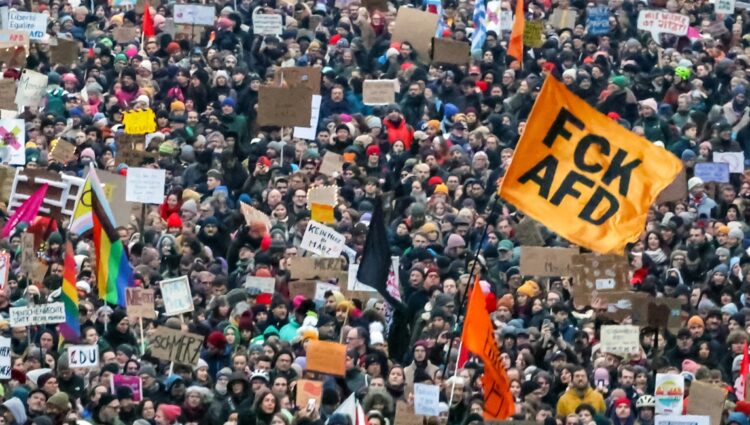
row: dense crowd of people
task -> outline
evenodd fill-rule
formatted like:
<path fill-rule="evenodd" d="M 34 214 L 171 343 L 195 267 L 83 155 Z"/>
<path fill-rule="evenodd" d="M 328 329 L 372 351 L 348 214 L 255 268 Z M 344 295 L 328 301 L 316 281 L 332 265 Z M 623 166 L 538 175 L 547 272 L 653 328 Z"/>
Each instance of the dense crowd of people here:
<path fill-rule="evenodd" d="M 742 395 L 743 349 L 747 351 L 750 305 L 750 178 L 734 172 L 726 183 L 707 182 L 694 175 L 695 164 L 713 161 L 713 153 L 740 152 L 750 161 L 750 35 L 750 16 L 738 1 L 735 14 L 718 15 L 710 1 L 610 1 L 609 33 L 588 34 L 585 1 L 526 2 L 526 21 L 545 19 L 558 9 L 578 11 L 575 28 L 544 27 L 541 48 L 526 48 L 522 61 L 505 53 L 511 29 L 499 31 L 497 10 L 516 11 L 514 1 L 488 2 L 486 39 L 464 66 L 429 63 L 411 41 L 392 41 L 398 4 L 389 1 L 383 11 L 356 2 L 215 1 L 215 25 L 174 32 L 172 2 L 146 4 L 156 34 L 118 43 L 113 35 L 121 27 L 142 28 L 144 13 L 118 3 L 41 0 L 9 3 L 8 7 L 49 14 L 48 35 L 73 40 L 81 50 L 75 63 L 53 63 L 47 38 L 32 43 L 22 68 L 3 66 L 3 79 L 18 79 L 26 68 L 49 76 L 42 107 L 22 109 L 26 132 L 25 165 L 85 178 L 87 168 L 126 175 L 129 167 L 118 155 L 125 111 L 152 108 L 158 131 L 149 135 L 139 166 L 166 170 L 165 200 L 116 228 L 135 274 L 132 285 L 155 289 L 156 319 L 130 318 L 122 306 L 104 304 L 98 294 L 92 237 L 67 231 L 69 217 L 43 217 L 18 225 L 0 244 L 11 256 L 10 274 L 0 292 L 0 328 L 11 339 L 10 380 L 3 380 L 0 425 L 207 425 L 362 424 L 337 408 L 354 393 L 369 425 L 394 424 L 398 404 L 413 405 L 415 383 L 440 386 L 439 416 L 422 418 L 425 424 L 483 424 L 482 364 L 474 356 L 462 362 L 459 349 L 466 294 L 478 275 L 515 405 L 514 419 L 566 425 L 651 425 L 655 419 L 654 373 L 683 374 L 688 406 L 690 384 L 698 380 L 727 389 L 724 425 L 749 425 L 750 405 Z M 687 191 L 681 199 L 653 205 L 641 238 L 627 249 L 631 290 L 680 301 L 684 319 L 679 330 L 642 328 L 640 353 L 624 356 L 600 350 L 600 326 L 619 323 L 600 305 L 581 307 L 572 302 L 571 277 L 525 277 L 519 268 L 522 242 L 516 229 L 524 214 L 495 195 L 526 125 L 531 108 L 546 78 L 555 78 L 603 114 L 680 158 L 686 169 Z M 376 204 L 383 203 L 401 305 L 392 305 L 375 292 L 349 297 L 345 278 L 318 300 L 292 292 L 290 262 L 312 254 L 298 247 L 311 217 L 308 189 L 332 185 L 339 187 L 332 228 L 346 238 L 340 271 L 359 261 Z M 319 121 L 312 140 L 296 137 L 294 128 L 258 125 L 258 89 L 273 84 L 281 67 L 317 67 L 321 72 Z M 59 300 L 67 241 L 73 242 L 82 341 L 62 341 L 57 324 L 10 327 L 9 308 Z M 165 327 L 205 336 L 198 362 L 190 367 L 155 358 L 147 341 Z M 307 370 L 305 348 L 312 339 L 347 344 L 345 376 L 321 375 Z M 467 42 L 480 30 L 473 18 L 474 2 L 447 0 L 440 5 L 442 37 Z M 689 16 L 690 36 L 655 35 L 637 29 L 638 12 L 647 7 Z M 181 276 L 188 276 L 195 311 L 181 316 L 165 316 L 159 281 Z M 363 103 L 364 80 L 393 78 L 397 83 L 396 102 L 382 107 Z M 23 232 L 37 234 L 36 255 L 50 270 L 37 282 L 21 268 Z M 67 350 L 70 344 L 97 344 L 99 366 L 85 369 L 70 366 Z M 296 404 L 299 379 L 323 381 L 319 405 Z M 260 14 L 281 14 L 284 31 L 279 35 L 256 35 L 252 21 Z M 243 287 L 248 276 L 275 278 L 274 294 Z M 59 140 L 75 145 L 74 157 L 62 163 L 49 154 Z M 324 174 L 319 168 L 327 151 L 345 158 L 340 171 Z M 544 246 L 567 247 L 572 244 L 540 226 Z M 117 374 L 141 378 L 141 393 L 114 383 Z M 266 214 L 271 223 L 244 218 L 241 202 Z"/>

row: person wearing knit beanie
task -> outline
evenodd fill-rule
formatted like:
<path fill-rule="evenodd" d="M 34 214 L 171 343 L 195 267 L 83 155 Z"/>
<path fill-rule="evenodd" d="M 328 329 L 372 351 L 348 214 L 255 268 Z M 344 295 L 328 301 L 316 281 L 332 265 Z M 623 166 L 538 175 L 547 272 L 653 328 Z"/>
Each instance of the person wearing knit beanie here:
<path fill-rule="evenodd" d="M 182 220 L 177 213 L 172 213 L 167 220 L 167 232 L 176 236 L 181 233 L 182 229 L 182 224 L 183 226 Z"/>
<path fill-rule="evenodd" d="M 507 309 L 508 313 L 512 311 L 514 304 L 513 296 L 510 294 L 504 294 L 497 302 L 497 310 L 500 310 L 502 308 Z"/>
<path fill-rule="evenodd" d="M 178 418 L 182 413 L 181 409 L 178 405 L 165 404 L 161 404 L 158 408 L 154 419 L 157 425 L 170 425 L 176 423 Z"/>
<path fill-rule="evenodd" d="M 206 340 L 206 344 L 209 349 L 214 348 L 220 352 L 224 351 L 228 342 L 225 336 L 222 332 L 218 331 L 212 331 L 208 336 Z"/>
<path fill-rule="evenodd" d="M 694 315 L 687 321 L 687 326 L 690 332 L 692 338 L 697 338 L 703 335 L 705 326 L 703 319 L 698 315 Z"/>
<path fill-rule="evenodd" d="M 433 193 L 433 195 L 436 194 L 440 194 L 447 195 L 449 194 L 449 190 L 446 184 L 442 183 L 440 183 L 435 186 Z"/>
<path fill-rule="evenodd" d="M 528 280 L 522 284 L 517 290 L 518 294 L 524 295 L 530 298 L 533 298 L 539 295 L 540 291 L 539 285 L 535 281 L 531 280 Z"/>

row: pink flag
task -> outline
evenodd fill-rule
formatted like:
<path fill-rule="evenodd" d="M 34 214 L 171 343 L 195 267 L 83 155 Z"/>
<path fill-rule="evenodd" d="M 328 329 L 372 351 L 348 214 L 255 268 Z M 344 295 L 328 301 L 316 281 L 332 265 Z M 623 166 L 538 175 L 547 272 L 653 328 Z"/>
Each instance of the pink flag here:
<path fill-rule="evenodd" d="M 31 222 L 37 214 L 46 194 L 49 185 L 45 183 L 20 206 L 6 223 L 3 228 L 1 237 L 5 238 L 8 237 L 12 230 L 21 222 Z"/>

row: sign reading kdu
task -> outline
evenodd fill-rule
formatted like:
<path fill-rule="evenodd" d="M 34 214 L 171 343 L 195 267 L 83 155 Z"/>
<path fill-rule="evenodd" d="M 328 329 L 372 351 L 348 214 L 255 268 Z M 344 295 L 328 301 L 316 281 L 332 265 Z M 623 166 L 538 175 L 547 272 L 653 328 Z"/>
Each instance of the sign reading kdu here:
<path fill-rule="evenodd" d="M 98 366 L 99 362 L 99 353 L 98 346 L 94 344 L 95 345 L 74 345 L 68 347 L 68 357 L 70 368 L 93 368 Z"/>

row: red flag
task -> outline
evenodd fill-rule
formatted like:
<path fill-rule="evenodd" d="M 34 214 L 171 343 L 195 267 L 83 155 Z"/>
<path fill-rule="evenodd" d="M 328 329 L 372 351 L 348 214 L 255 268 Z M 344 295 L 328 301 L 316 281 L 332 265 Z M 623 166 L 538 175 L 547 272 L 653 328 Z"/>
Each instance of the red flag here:
<path fill-rule="evenodd" d="M 150 11 L 150 7 L 148 3 L 146 3 L 144 9 L 144 13 L 142 25 L 142 30 L 144 37 L 150 37 L 156 35 L 154 27 L 154 22 Z"/>
<path fill-rule="evenodd" d="M 747 386 L 747 381 L 750 365 L 750 359 L 748 356 L 748 343 L 746 340 L 743 346 L 743 355 L 740 368 L 741 384 L 744 391 L 744 399 L 746 400 L 748 399 Z"/>
<path fill-rule="evenodd" d="M 508 46 L 507 54 L 513 57 L 523 64 L 523 35 L 525 28 L 525 15 L 524 0 L 517 0 L 516 4 L 515 13 L 510 40 Z"/>

